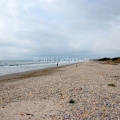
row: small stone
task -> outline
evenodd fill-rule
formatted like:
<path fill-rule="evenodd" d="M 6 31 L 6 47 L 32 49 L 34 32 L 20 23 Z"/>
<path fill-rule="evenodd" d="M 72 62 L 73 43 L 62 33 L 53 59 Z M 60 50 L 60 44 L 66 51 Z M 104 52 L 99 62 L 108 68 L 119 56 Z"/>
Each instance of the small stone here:
<path fill-rule="evenodd" d="M 64 116 L 65 119 L 69 119 L 71 117 L 67 115 L 64 115 Z"/>

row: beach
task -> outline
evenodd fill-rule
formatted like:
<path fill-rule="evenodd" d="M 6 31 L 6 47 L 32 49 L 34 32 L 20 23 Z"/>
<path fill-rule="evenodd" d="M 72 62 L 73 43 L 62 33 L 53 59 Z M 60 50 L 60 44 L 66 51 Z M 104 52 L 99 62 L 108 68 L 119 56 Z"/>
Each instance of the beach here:
<path fill-rule="evenodd" d="M 84 62 L 68 65 L 56 67 L 46 68 L 42 70 L 37 70 L 12 74 L 10 75 L 0 76 L 0 120 L 119 120 L 120 118 L 120 64 L 106 64 L 102 62 L 94 61 L 90 61 L 88 62 Z"/>

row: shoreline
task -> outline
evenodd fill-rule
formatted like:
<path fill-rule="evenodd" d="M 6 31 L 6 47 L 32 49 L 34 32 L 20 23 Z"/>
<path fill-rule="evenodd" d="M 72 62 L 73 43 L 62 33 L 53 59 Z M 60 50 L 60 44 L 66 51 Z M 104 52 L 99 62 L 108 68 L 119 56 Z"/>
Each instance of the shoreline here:
<path fill-rule="evenodd" d="M 80 63 L 52 68 L 48 68 L 43 70 L 31 72 L 26 74 L 19 78 L 19 76 L 15 79 L 11 78 L 10 80 L 3 80 L 3 82 L 0 82 L 0 119 L 5 120 L 9 119 L 10 120 L 25 120 L 29 119 L 34 120 L 56 120 L 60 119 L 65 120 L 65 119 L 72 120 L 70 119 L 77 120 L 92 119 L 94 120 L 101 119 L 105 120 L 110 119 L 118 120 L 120 117 L 120 110 L 119 112 L 120 104 L 120 75 L 119 76 L 120 65 L 103 64 L 100 62 L 95 62 L 93 61 L 88 63 Z"/>
<path fill-rule="evenodd" d="M 33 77 L 37 77 L 44 76 L 54 73 L 52 72 L 57 72 L 58 69 L 64 67 L 69 66 L 75 64 L 79 64 L 77 63 L 74 63 L 70 64 L 63 65 L 57 66 L 55 66 L 44 68 L 39 69 L 35 70 L 33 70 L 21 72 L 8 74 L 0 76 L 0 83 L 3 82 L 11 81 L 15 81 L 19 79 L 19 80 L 28 78 Z"/>

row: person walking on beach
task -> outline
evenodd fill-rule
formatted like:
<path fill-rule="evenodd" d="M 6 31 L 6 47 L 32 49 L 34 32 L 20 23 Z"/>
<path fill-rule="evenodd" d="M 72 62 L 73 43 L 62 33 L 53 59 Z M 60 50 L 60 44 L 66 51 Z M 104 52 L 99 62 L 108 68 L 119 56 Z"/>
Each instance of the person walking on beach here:
<path fill-rule="evenodd" d="M 57 65 L 58 67 L 58 62 Z"/>

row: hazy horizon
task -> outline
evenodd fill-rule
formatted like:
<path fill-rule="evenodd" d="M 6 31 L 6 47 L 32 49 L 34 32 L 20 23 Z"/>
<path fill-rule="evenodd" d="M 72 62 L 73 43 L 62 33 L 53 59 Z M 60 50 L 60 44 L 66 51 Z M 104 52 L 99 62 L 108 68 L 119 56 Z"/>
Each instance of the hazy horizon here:
<path fill-rule="evenodd" d="M 83 59 L 84 58 L 95 59 L 101 57 L 119 57 L 120 55 L 120 6 L 120 0 L 88 0 L 33 0 L 5 0 L 0 2 L 0 56 L 0 60 L 31 60 L 35 57 L 56 57 L 54 56 L 63 57 L 75 57 Z"/>

